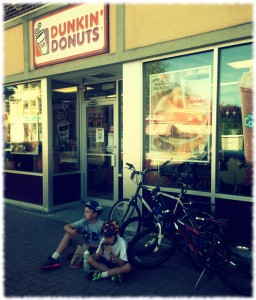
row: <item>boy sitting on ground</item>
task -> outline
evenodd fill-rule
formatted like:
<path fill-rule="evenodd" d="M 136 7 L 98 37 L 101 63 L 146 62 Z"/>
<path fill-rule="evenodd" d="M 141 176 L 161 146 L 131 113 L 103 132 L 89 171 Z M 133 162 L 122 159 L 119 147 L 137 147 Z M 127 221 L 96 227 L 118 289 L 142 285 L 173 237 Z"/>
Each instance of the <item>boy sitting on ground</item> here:
<path fill-rule="evenodd" d="M 131 266 L 128 261 L 127 254 L 127 243 L 123 238 L 119 236 L 119 227 L 116 221 L 109 221 L 104 223 L 101 230 L 101 234 L 103 237 L 97 250 L 95 254 L 91 254 L 88 259 L 88 264 L 97 270 L 88 271 L 87 278 L 92 281 L 97 280 L 103 278 L 111 277 L 112 281 L 116 281 L 121 285 L 122 278 L 122 274 L 127 273 L 131 271 Z"/>
<path fill-rule="evenodd" d="M 102 213 L 103 209 L 101 205 L 96 201 L 90 201 L 85 204 L 84 218 L 76 222 L 68 224 L 64 226 L 65 233 L 61 241 L 56 250 L 52 255 L 48 257 L 47 261 L 39 268 L 42 270 L 48 270 L 56 268 L 61 266 L 60 257 L 61 253 L 67 248 L 78 233 L 82 235 L 83 240 L 83 244 L 88 248 L 90 252 L 94 252 L 98 248 L 101 237 L 100 232 L 103 222 L 103 221 L 97 217 Z"/>

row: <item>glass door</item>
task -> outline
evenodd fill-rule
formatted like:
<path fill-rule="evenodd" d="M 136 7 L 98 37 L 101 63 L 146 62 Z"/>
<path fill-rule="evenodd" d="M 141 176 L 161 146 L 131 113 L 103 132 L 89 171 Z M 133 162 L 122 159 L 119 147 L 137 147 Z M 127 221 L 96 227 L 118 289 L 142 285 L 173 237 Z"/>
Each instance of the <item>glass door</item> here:
<path fill-rule="evenodd" d="M 109 102 L 99 103 L 94 106 L 87 106 L 86 111 L 87 127 L 86 131 L 87 147 L 87 169 L 86 174 L 87 198 L 88 200 L 93 199 L 100 201 L 101 204 L 111 206 L 116 199 L 117 201 L 118 189 L 117 181 L 118 183 L 117 148 L 117 130 L 117 114 L 115 108 L 115 102 Z"/>

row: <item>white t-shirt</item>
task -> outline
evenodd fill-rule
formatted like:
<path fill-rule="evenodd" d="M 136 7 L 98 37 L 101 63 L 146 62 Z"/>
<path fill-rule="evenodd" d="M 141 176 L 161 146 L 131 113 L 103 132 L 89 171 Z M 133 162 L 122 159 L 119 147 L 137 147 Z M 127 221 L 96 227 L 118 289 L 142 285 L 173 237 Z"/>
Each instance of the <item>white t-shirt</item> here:
<path fill-rule="evenodd" d="M 118 257 L 122 260 L 124 261 L 128 261 L 127 254 L 127 243 L 123 238 L 118 235 L 116 243 L 112 246 L 112 252 Z M 96 252 L 97 254 L 101 248 L 102 243 L 105 243 L 105 238 L 103 237 Z M 108 260 L 110 259 L 109 255 L 105 250 L 104 252 L 104 257 Z"/>

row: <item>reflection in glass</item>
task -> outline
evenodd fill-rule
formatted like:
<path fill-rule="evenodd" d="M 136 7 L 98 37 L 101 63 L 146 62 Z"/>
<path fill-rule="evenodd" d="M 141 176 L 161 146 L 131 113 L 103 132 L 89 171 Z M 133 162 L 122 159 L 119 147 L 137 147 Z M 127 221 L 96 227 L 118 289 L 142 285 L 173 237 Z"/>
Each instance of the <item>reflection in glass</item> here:
<path fill-rule="evenodd" d="M 42 126 L 41 93 L 41 83 L 37 81 L 29 83 L 19 84 L 4 87 L 4 145 L 5 151 L 4 166 L 5 170 L 12 170 L 34 172 L 42 172 Z"/>
<path fill-rule="evenodd" d="M 87 195 L 90 197 L 112 200 L 113 198 L 113 182 L 114 148 L 114 114 L 113 105 L 99 105 L 95 106 L 88 106 L 87 109 L 87 181 Z"/>
<path fill-rule="evenodd" d="M 53 149 L 54 171 L 56 173 L 62 172 L 79 171 L 79 166 L 78 136 L 77 109 L 77 87 L 59 83 L 53 82 L 52 100 L 53 102 Z"/>

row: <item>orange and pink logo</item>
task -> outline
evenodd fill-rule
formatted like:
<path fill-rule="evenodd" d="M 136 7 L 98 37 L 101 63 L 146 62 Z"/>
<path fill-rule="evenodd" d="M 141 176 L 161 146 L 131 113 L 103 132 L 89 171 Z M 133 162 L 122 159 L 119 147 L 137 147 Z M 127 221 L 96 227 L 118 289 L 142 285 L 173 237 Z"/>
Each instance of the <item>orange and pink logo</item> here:
<path fill-rule="evenodd" d="M 47 55 L 49 52 L 49 40 L 48 29 L 46 28 L 42 28 L 42 24 L 43 23 L 39 22 L 37 27 L 35 30 L 35 38 L 36 42 L 35 55 L 38 57 L 43 55 Z"/>

